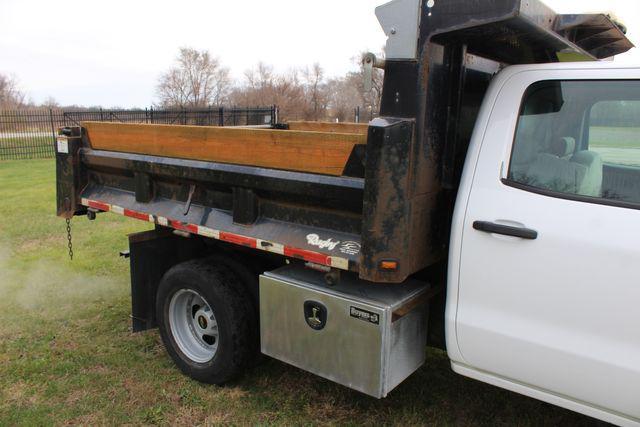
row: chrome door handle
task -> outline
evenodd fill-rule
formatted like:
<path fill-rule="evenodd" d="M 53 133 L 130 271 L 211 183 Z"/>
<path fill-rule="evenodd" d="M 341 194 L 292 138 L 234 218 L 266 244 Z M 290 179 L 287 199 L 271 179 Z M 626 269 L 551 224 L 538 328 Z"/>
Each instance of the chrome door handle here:
<path fill-rule="evenodd" d="M 504 225 L 486 221 L 475 221 L 472 227 L 476 230 L 489 233 L 510 236 L 530 240 L 535 240 L 538 236 L 538 232 L 532 229 L 517 227 Z"/>

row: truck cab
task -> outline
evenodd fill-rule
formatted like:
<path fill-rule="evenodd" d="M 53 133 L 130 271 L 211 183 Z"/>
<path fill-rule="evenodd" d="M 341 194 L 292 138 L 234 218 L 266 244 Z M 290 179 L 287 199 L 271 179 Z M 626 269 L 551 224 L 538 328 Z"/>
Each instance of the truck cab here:
<path fill-rule="evenodd" d="M 449 255 L 446 320 L 448 353 L 456 372 L 618 424 L 630 424 L 640 419 L 640 336 L 638 332 L 640 288 L 636 279 L 640 225 L 640 129 L 635 125 L 640 119 L 640 69 L 601 62 L 510 66 L 495 77 L 483 103 L 470 144 L 454 212 Z"/>

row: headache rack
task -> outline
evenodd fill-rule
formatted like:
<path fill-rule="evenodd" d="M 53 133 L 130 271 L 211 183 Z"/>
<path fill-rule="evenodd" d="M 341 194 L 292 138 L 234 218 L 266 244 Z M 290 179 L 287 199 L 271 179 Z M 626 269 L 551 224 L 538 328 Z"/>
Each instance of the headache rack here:
<path fill-rule="evenodd" d="M 451 214 L 463 161 L 477 113 L 492 76 L 506 65 L 571 60 L 595 60 L 619 54 L 632 47 L 621 26 L 605 15 L 558 15 L 538 0 L 442 0 L 438 1 L 400 0 L 379 8 L 380 15 L 409 18 L 390 24 L 381 21 L 389 36 L 380 117 L 366 125 L 294 123 L 275 125 L 273 129 L 246 129 L 93 123 L 83 123 L 81 127 L 62 129 L 57 145 L 57 214 L 66 218 L 96 211 L 109 211 L 177 230 L 356 273 L 364 281 L 401 283 L 410 275 L 442 260 L 446 255 Z M 407 54 L 407 44 L 394 42 L 399 36 L 416 44 Z"/>

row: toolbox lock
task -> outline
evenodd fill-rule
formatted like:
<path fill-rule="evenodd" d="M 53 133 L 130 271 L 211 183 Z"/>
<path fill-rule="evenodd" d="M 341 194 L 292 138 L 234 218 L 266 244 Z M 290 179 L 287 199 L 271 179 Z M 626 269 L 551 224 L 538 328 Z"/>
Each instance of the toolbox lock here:
<path fill-rule="evenodd" d="M 304 315 L 306 323 L 314 330 L 320 330 L 324 328 L 326 324 L 327 316 L 327 311 L 326 307 L 322 304 L 318 302 L 314 301 L 304 301 Z"/>

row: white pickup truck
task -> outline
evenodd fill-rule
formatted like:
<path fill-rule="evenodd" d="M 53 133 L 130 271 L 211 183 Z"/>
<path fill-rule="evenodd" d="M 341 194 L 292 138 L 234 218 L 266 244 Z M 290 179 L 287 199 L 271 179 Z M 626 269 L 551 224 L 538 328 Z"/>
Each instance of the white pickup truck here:
<path fill-rule="evenodd" d="M 617 424 L 632 425 L 640 420 L 640 211 L 640 127 L 630 127 L 630 123 L 640 123 L 640 69 L 600 62 L 511 66 L 495 76 L 481 108 L 469 148 L 455 208 L 449 254 L 446 319 L 447 350 L 455 372 Z"/>
<path fill-rule="evenodd" d="M 620 425 L 640 425 L 640 70 L 604 60 L 633 48 L 622 25 L 603 14 L 559 15 L 537 0 L 396 0 L 376 10 L 388 38 L 385 61 L 367 54 L 364 69 L 385 68 L 380 117 L 367 124 L 278 123 L 271 129 L 243 129 L 97 123 L 62 129 L 57 145 L 57 209 L 63 218 L 109 212 L 154 223 L 155 230 L 130 236 L 133 330 L 139 331 L 158 327 L 168 353 L 184 373 L 204 382 L 222 384 L 243 372 L 260 352 L 381 399 L 424 363 L 426 344 L 446 349 L 455 372 Z"/>

